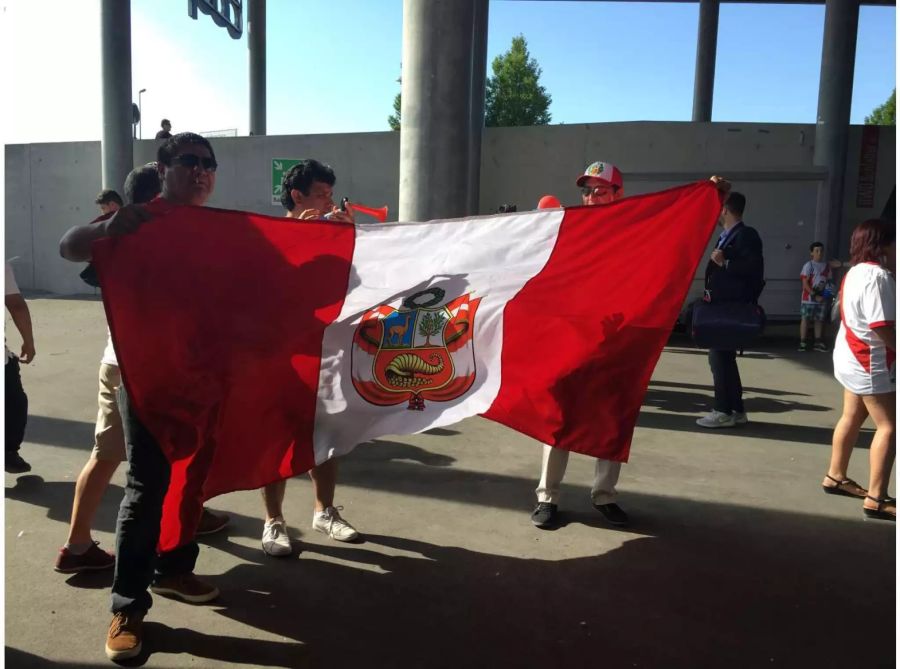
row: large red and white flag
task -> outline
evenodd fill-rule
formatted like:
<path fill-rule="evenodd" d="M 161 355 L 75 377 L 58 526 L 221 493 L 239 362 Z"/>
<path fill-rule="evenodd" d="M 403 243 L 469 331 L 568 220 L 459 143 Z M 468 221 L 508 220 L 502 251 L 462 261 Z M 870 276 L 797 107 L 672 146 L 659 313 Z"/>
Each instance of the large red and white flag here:
<path fill-rule="evenodd" d="M 379 436 L 419 432 L 479 414 L 556 447 L 614 460 L 627 460 L 633 430 L 649 379 L 685 297 L 720 211 L 720 195 L 712 183 L 704 182 L 596 206 L 416 223 L 359 225 L 291 220 L 209 208 L 174 207 L 159 199 L 148 206 L 156 216 L 133 235 L 96 242 L 94 255 L 119 362 L 134 409 L 172 462 L 172 478 L 164 512 L 161 548 L 170 548 L 193 536 L 202 500 L 230 491 L 255 488 L 301 472 Z"/>

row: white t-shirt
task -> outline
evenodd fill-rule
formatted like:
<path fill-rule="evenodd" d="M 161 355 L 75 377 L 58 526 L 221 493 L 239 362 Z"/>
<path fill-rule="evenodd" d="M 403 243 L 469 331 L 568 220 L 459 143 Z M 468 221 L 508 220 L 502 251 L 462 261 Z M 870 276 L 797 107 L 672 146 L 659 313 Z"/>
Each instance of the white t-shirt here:
<path fill-rule="evenodd" d="M 5 295 L 11 295 L 20 294 L 20 291 L 17 285 L 13 271 L 9 262 L 6 262 L 5 267 Z M 6 339 L 4 337 L 6 358 L 7 361 L 16 357 L 8 348 L 6 345 Z"/>
<path fill-rule="evenodd" d="M 106 346 L 100 363 L 116 366 L 118 366 L 117 360 L 111 337 L 111 333 L 108 327 L 108 336 Z"/>
<path fill-rule="evenodd" d="M 819 289 L 819 295 L 823 289 L 826 283 L 831 277 L 831 268 L 827 262 L 815 262 L 811 260 L 805 263 L 801 271 L 801 277 L 806 276 L 809 280 L 810 286 L 814 289 Z M 801 298 L 802 303 L 809 303 L 818 304 L 813 294 L 804 289 Z"/>
<path fill-rule="evenodd" d="M 860 263 L 851 268 L 844 279 L 841 295 L 842 322 L 833 352 L 834 376 L 845 388 L 858 395 L 867 395 L 894 392 L 896 388 L 896 356 L 894 351 L 888 349 L 873 331 L 877 327 L 895 324 L 896 300 L 895 278 L 890 272 L 875 263 Z"/>

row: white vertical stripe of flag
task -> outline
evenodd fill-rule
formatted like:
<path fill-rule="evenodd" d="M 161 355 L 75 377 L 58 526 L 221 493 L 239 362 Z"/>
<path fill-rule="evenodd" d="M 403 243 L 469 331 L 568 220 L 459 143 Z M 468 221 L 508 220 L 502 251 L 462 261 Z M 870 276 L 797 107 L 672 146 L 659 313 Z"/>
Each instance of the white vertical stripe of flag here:
<path fill-rule="evenodd" d="M 346 299 L 338 319 L 326 328 L 323 343 L 314 438 L 316 463 L 347 453 L 360 443 L 389 434 L 409 434 L 452 423 L 487 410 L 500 389 L 504 306 L 545 266 L 554 247 L 565 212 L 558 210 L 401 224 L 357 225 L 353 261 Z M 482 300 L 476 311 L 474 327 L 475 383 L 464 395 L 448 402 L 426 401 L 425 411 L 408 411 L 406 402 L 386 407 L 370 404 L 355 390 L 351 376 L 351 350 L 354 333 L 364 313 L 383 304 L 398 308 L 405 297 L 431 287 L 441 287 L 446 293 L 439 306 L 467 293 Z"/>

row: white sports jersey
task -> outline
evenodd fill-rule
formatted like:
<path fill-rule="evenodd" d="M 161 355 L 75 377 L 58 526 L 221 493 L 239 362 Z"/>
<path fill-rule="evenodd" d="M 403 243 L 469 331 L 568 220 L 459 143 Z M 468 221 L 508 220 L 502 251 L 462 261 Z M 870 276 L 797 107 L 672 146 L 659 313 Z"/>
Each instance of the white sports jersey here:
<path fill-rule="evenodd" d="M 896 355 L 894 351 L 888 349 L 873 331 L 877 327 L 895 324 L 896 299 L 895 278 L 890 272 L 875 263 L 860 263 L 851 268 L 844 279 L 841 294 L 842 321 L 833 354 L 834 375 L 845 388 L 858 395 L 869 395 L 896 391 L 895 370 Z"/>
<path fill-rule="evenodd" d="M 810 285 L 814 290 L 819 289 L 819 295 L 824 289 L 825 285 L 831 278 L 831 269 L 828 263 L 824 262 L 815 262 L 811 260 L 805 263 L 801 271 L 801 277 L 807 277 Z M 820 304 L 815 299 L 815 295 L 804 289 L 801 296 L 801 302 L 804 304 Z"/>

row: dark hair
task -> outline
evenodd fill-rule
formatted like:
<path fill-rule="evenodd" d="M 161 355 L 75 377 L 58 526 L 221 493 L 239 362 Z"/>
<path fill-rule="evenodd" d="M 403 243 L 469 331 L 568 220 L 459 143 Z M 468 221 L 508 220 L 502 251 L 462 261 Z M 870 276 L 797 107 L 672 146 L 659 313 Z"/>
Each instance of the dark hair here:
<path fill-rule="evenodd" d="M 171 127 L 171 123 L 169 119 L 163 118 L 161 121 L 161 127 L 167 124 L 169 124 Z"/>
<path fill-rule="evenodd" d="M 176 157 L 178 148 L 187 145 L 198 145 L 203 146 L 209 150 L 211 156 L 215 161 L 215 154 L 211 144 L 206 138 L 198 134 L 191 132 L 183 132 L 174 135 L 166 139 L 159 147 L 157 151 L 157 162 L 163 165 L 170 166 L 172 158 Z"/>
<path fill-rule="evenodd" d="M 735 215 L 739 217 L 743 215 L 746 203 L 746 199 L 744 195 L 738 192 L 731 192 L 726 199 L 724 203 L 725 208 Z"/>
<path fill-rule="evenodd" d="M 333 187 L 336 179 L 333 169 L 329 166 L 312 159 L 304 159 L 294 166 L 283 176 L 281 187 L 281 202 L 286 211 L 292 211 L 295 205 L 291 196 L 291 190 L 296 189 L 308 197 L 313 182 L 321 182 Z"/>
<path fill-rule="evenodd" d="M 810 243 L 809 249 L 811 253 L 815 248 L 823 248 L 824 250 L 824 245 L 822 242 L 816 241 L 811 244 Z"/>
<path fill-rule="evenodd" d="M 895 224 L 882 219 L 869 219 L 859 224 L 854 228 L 850 242 L 850 265 L 866 262 L 873 262 L 880 263 L 886 247 L 895 242 L 895 235 L 896 229 Z"/>
<path fill-rule="evenodd" d="M 103 205 L 111 203 L 115 203 L 120 206 L 124 205 L 122 199 L 116 191 L 112 189 L 103 189 L 97 196 L 94 203 L 98 205 Z"/>
<path fill-rule="evenodd" d="M 498 213 L 511 213 L 517 211 L 517 204 L 501 204 L 498 210 Z"/>
<path fill-rule="evenodd" d="M 150 162 L 131 171 L 126 178 L 124 186 L 125 199 L 130 204 L 142 204 L 148 202 L 157 196 L 161 191 L 161 185 L 156 162 Z"/>

